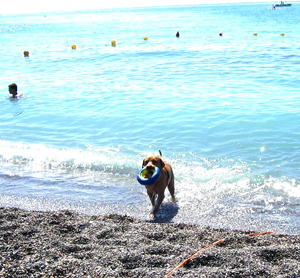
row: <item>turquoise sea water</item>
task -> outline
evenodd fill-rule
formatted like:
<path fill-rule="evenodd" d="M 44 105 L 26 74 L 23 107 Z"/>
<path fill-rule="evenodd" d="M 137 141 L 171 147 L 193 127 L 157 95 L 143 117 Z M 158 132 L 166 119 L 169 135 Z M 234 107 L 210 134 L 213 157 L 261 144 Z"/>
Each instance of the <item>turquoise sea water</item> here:
<path fill-rule="evenodd" d="M 0 89 L 0 205 L 42 210 L 71 209 L 88 214 L 120 213 L 148 220 L 150 205 L 145 188 L 135 180 L 144 156 L 162 151 L 164 157 L 174 168 L 177 205 L 170 204 L 168 192 L 159 215 L 159 221 L 183 222 L 216 227 L 263 231 L 268 230 L 292 234 L 300 232 L 300 58 L 300 3 L 294 2 L 292 7 L 271 10 L 271 3 L 183 6 L 22 15 L 0 15 Z M 9 98 L 7 87 L 13 81 L 26 97 L 17 100 Z M 25 50 L 30 52 L 30 58 L 22 57 Z M 116 40 L 116 47 L 111 47 L 111 40 Z M 175 37 L 177 30 L 181 35 L 179 39 Z M 77 46 L 76 50 L 70 49 L 73 44 Z"/>

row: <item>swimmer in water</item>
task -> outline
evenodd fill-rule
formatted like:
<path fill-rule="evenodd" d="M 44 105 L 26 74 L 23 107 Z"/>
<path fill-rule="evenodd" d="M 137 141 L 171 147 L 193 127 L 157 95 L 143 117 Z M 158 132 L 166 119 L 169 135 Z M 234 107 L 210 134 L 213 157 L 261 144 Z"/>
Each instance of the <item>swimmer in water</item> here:
<path fill-rule="evenodd" d="M 9 90 L 9 92 L 12 96 L 10 97 L 14 98 L 17 98 L 25 96 L 23 94 L 19 94 L 18 91 L 17 84 L 13 83 L 8 86 Z"/>

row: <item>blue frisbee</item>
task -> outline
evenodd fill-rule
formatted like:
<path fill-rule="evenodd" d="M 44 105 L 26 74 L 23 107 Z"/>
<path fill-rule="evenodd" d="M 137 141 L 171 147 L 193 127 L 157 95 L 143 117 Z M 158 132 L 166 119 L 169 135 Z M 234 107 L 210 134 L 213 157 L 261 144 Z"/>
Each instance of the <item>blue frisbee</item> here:
<path fill-rule="evenodd" d="M 143 185 L 150 185 L 154 183 L 155 183 L 158 178 L 160 174 L 160 169 L 157 167 L 155 167 L 154 170 L 147 170 L 146 168 L 142 168 L 139 172 L 138 176 L 137 177 L 138 182 Z M 144 177 L 149 173 L 151 174 L 151 177 L 149 178 Z"/>

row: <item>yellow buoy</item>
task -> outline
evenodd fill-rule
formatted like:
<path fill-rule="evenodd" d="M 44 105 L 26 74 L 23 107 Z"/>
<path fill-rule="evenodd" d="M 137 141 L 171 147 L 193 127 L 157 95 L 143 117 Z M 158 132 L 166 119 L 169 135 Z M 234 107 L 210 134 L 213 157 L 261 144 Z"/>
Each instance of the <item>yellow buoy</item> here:
<path fill-rule="evenodd" d="M 285 33 L 281 33 L 281 36 L 285 36 Z"/>
<path fill-rule="evenodd" d="M 113 40 L 112 39 L 111 44 L 112 47 L 116 47 L 116 42 L 117 41 Z"/>
<path fill-rule="evenodd" d="M 29 57 L 29 51 L 24 51 L 23 55 L 24 53 L 24 57 Z"/>
<path fill-rule="evenodd" d="M 256 32 L 252 35 L 257 36 L 257 33 Z"/>
<path fill-rule="evenodd" d="M 148 40 L 148 37 L 144 37 L 144 40 Z"/>
<path fill-rule="evenodd" d="M 76 45 L 72 45 L 71 48 L 74 50 L 76 50 L 77 46 L 76 48 Z"/>

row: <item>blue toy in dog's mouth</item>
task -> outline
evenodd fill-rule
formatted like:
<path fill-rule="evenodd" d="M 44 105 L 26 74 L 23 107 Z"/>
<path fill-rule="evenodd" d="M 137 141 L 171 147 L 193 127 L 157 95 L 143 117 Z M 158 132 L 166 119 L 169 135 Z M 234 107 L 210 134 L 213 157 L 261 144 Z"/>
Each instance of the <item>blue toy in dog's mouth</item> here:
<path fill-rule="evenodd" d="M 138 175 L 137 178 L 138 182 L 143 185 L 150 185 L 156 182 L 160 174 L 160 169 L 157 167 L 156 167 L 153 169 L 148 169 L 145 167 L 140 170 Z"/>

